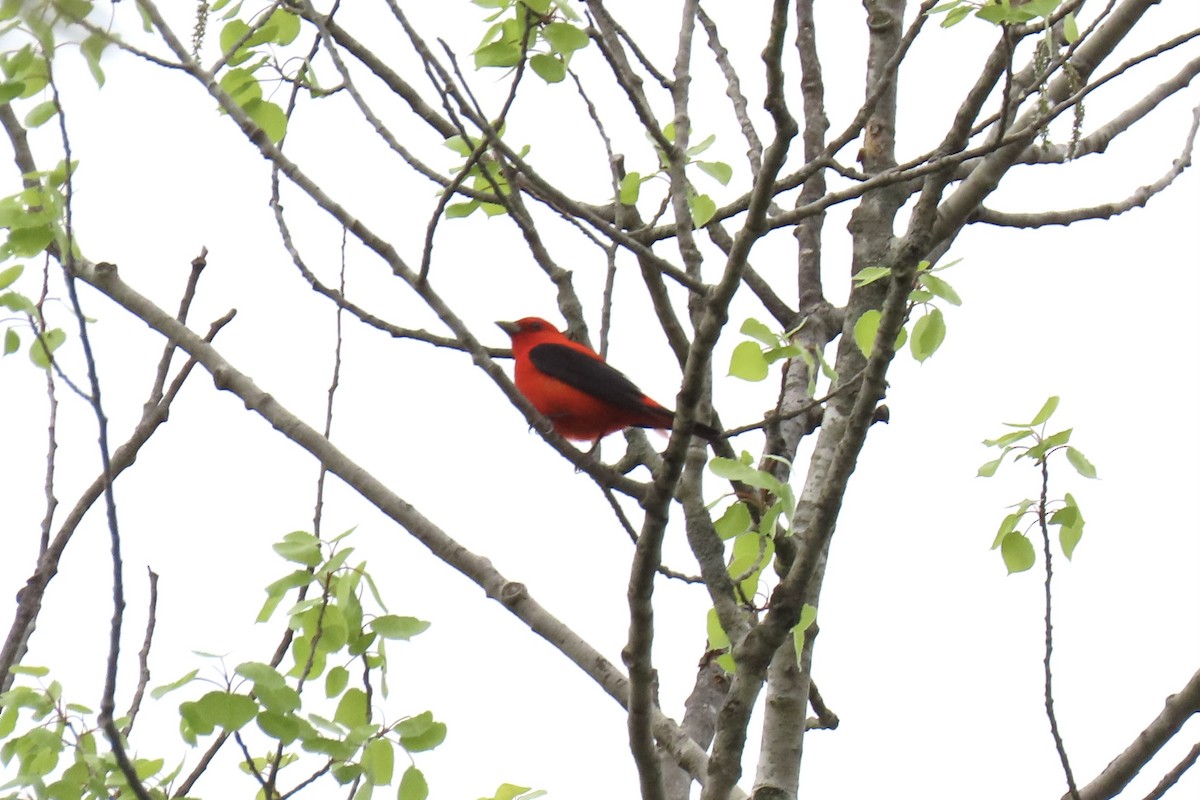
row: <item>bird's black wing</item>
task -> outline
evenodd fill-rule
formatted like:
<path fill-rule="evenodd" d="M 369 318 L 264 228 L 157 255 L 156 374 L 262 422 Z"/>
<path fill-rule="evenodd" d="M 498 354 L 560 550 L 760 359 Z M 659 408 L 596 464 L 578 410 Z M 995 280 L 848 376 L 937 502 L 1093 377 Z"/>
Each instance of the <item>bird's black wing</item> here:
<path fill-rule="evenodd" d="M 534 346 L 529 352 L 529 359 L 539 371 L 568 385 L 614 406 L 631 411 L 647 411 L 644 393 L 623 374 L 605 362 L 560 344 L 545 343 Z"/>

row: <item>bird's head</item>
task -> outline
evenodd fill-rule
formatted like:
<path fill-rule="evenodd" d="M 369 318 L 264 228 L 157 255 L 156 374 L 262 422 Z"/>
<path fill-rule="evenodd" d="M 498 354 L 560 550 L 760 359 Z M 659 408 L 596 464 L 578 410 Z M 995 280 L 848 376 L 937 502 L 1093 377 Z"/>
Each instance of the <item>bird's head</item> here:
<path fill-rule="evenodd" d="M 556 336 L 560 335 L 558 330 L 546 320 L 535 317 L 526 317 L 514 322 L 506 321 L 498 321 L 496 324 L 509 335 L 515 343 L 521 340 L 530 340 L 550 336 Z"/>

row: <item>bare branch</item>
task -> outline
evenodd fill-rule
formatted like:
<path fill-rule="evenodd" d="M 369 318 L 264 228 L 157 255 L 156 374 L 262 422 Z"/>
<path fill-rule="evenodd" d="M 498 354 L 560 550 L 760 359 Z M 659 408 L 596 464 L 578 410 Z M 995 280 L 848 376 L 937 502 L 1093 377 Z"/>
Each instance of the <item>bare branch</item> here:
<path fill-rule="evenodd" d="M 1200 712 L 1200 671 L 1197 671 L 1179 692 L 1167 698 L 1163 711 L 1138 735 L 1130 745 L 1113 759 L 1100 775 L 1079 790 L 1080 800 L 1108 800 L 1118 795 L 1149 761 L 1181 728 L 1190 717 Z"/>
<path fill-rule="evenodd" d="M 149 582 L 149 595 L 146 630 L 142 647 L 138 654 L 139 672 L 138 682 L 128 710 L 125 715 L 128 721 L 121 731 L 122 736 L 127 738 L 130 734 L 141 705 L 145 690 L 150 678 L 149 661 L 149 655 L 155 630 L 158 592 L 157 588 L 159 576 L 147 567 Z"/>

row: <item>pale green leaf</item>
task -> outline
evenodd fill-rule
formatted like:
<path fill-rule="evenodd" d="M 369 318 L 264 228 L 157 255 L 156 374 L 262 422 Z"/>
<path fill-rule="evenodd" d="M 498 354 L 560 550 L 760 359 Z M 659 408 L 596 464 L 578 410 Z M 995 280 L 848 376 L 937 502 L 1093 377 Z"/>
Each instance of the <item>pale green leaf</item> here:
<path fill-rule="evenodd" d="M 731 166 L 723 162 L 697 161 L 696 165 L 704 172 L 715 179 L 723 185 L 727 185 L 732 178 L 733 170 Z"/>
<path fill-rule="evenodd" d="M 376 618 L 370 622 L 369 628 L 384 638 L 391 639 L 407 640 L 421 633 L 430 627 L 430 623 L 413 617 L 393 615 L 385 615 Z"/>
<path fill-rule="evenodd" d="M 29 128 L 35 128 L 41 126 L 55 116 L 58 112 L 58 107 L 56 102 L 52 100 L 48 100 L 37 105 L 27 113 L 24 119 L 25 126 Z"/>
<path fill-rule="evenodd" d="M 1074 12 L 1069 12 L 1063 18 L 1063 35 L 1067 44 L 1073 44 L 1078 41 L 1080 33 L 1078 27 Z"/>
<path fill-rule="evenodd" d="M 746 381 L 756 382 L 764 380 L 769 374 L 769 365 L 759 344 L 753 341 L 743 341 L 736 346 L 731 355 L 730 365 L 728 374 Z"/>
<path fill-rule="evenodd" d="M 1035 552 L 1032 542 L 1024 535 L 1015 531 L 1009 533 L 1004 539 L 1001 545 L 1001 554 L 1009 574 L 1026 571 L 1033 567 L 1035 560 Z"/>
<path fill-rule="evenodd" d="M 386 785 L 392 782 L 394 770 L 394 746 L 390 740 L 383 738 L 377 738 L 370 741 L 364 749 L 361 764 L 368 780 L 377 785 Z"/>
<path fill-rule="evenodd" d="M 625 175 L 620 182 L 619 193 L 619 201 L 625 205 L 634 205 L 637 201 L 640 193 L 641 177 L 639 172 L 630 172 Z"/>
<path fill-rule="evenodd" d="M 427 800 L 429 791 L 427 782 L 422 772 L 415 766 L 409 766 L 405 771 L 401 779 L 398 792 L 398 800 Z"/>
<path fill-rule="evenodd" d="M 532 55 L 528 62 L 531 69 L 548 84 L 558 83 L 564 80 L 566 76 L 566 66 L 559 56 L 542 53 Z"/>
<path fill-rule="evenodd" d="M 1060 400 L 1059 396 L 1050 396 L 1029 424 L 1029 427 L 1035 427 L 1044 423 L 1050 418 L 1057 408 Z"/>
<path fill-rule="evenodd" d="M 880 311 L 875 309 L 868 309 L 856 320 L 854 328 L 854 340 L 865 357 L 869 358 L 872 352 L 877 335 L 880 320 L 882 315 Z"/>
<path fill-rule="evenodd" d="M 960 306 L 962 302 L 956 291 L 952 288 L 948 282 L 936 275 L 929 273 L 923 273 L 920 279 L 921 283 L 934 295 L 943 299 L 955 306 Z"/>
<path fill-rule="evenodd" d="M 891 267 L 886 267 L 875 266 L 873 267 L 866 267 L 858 271 L 853 277 L 856 286 L 861 287 L 870 284 L 891 274 Z"/>
<path fill-rule="evenodd" d="M 715 214 L 717 209 L 715 202 L 711 197 L 705 194 L 699 194 L 690 198 L 688 203 L 694 226 L 698 228 L 702 228 L 711 221 Z"/>
<path fill-rule="evenodd" d="M 21 264 L 16 264 L 0 272 L 0 289 L 5 289 L 16 281 L 22 275 L 25 266 Z"/>
<path fill-rule="evenodd" d="M 1096 467 L 1077 449 L 1069 446 L 1066 450 L 1066 455 L 1069 462 L 1082 477 L 1095 479 L 1097 476 Z"/>
<path fill-rule="evenodd" d="M 739 330 L 743 334 L 750 336 L 769 346 L 777 346 L 780 341 L 780 337 L 771 330 L 768 326 L 756 319 L 752 318 L 747 318 L 742 324 Z"/>
<path fill-rule="evenodd" d="M 909 341 L 912 354 L 917 361 L 922 362 L 929 358 L 940 346 L 944 340 L 946 332 L 944 317 L 940 309 L 934 307 L 930 312 L 917 320 L 913 327 L 913 331 Z"/>
<path fill-rule="evenodd" d="M 586 47 L 589 43 L 589 37 L 585 31 L 571 24 L 562 22 L 552 22 L 542 27 L 542 36 L 556 52 L 566 55 Z"/>

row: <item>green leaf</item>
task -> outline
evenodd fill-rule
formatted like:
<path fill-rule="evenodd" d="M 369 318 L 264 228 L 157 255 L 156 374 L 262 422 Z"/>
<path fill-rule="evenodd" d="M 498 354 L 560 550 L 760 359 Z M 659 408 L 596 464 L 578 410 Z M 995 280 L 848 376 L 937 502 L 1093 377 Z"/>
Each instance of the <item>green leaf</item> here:
<path fill-rule="evenodd" d="M 450 137 L 443 142 L 444 146 L 459 154 L 465 158 L 470 156 L 473 151 L 473 147 L 460 135 L 456 135 Z"/>
<path fill-rule="evenodd" d="M 977 477 L 992 477 L 1000 466 L 1004 458 L 1003 455 L 980 466 L 977 472 Z"/>
<path fill-rule="evenodd" d="M 1080 35 L 1074 12 L 1070 12 L 1063 16 L 1063 35 L 1067 44 L 1073 44 L 1078 41 Z"/>
<path fill-rule="evenodd" d="M 732 178 L 733 170 L 731 166 L 723 162 L 697 161 L 696 165 L 704 172 L 715 179 L 723 185 L 727 185 Z"/>
<path fill-rule="evenodd" d="M 760 345 L 753 341 L 743 341 L 736 346 L 732 352 L 728 374 L 746 381 L 755 382 L 764 380 L 769 374 L 769 366 Z"/>
<path fill-rule="evenodd" d="M 264 733 L 286 746 L 299 738 L 302 728 L 301 722 L 294 714 L 263 711 L 256 718 L 257 725 Z"/>
<path fill-rule="evenodd" d="M 974 9 L 969 6 L 959 6 L 949 11 L 944 19 L 941 23 L 941 27 L 946 28 L 956 25 L 969 15 Z"/>
<path fill-rule="evenodd" d="M 99 88 L 105 84 L 105 75 L 100 65 L 100 58 L 104 50 L 110 42 L 109 38 L 102 34 L 97 33 L 87 36 L 80 44 L 80 50 L 93 77 Z"/>
<path fill-rule="evenodd" d="M 432 749 L 440 744 L 444 740 L 446 733 L 446 726 L 442 723 L 434 721 L 431 712 L 427 711 L 402 721 L 394 727 L 400 738 L 400 743 L 410 753 Z"/>
<path fill-rule="evenodd" d="M 960 306 L 962 302 L 956 291 L 943 279 L 930 273 L 923 273 L 920 278 L 921 284 L 936 296 L 939 297 L 956 306 Z"/>
<path fill-rule="evenodd" d="M 699 194 L 690 198 L 688 203 L 694 226 L 698 228 L 704 227 L 715 215 L 717 208 L 715 203 L 710 196 L 703 194 Z"/>
<path fill-rule="evenodd" d="M 727 540 L 748 531 L 752 522 L 750 511 L 746 504 L 742 502 L 735 502 L 730 505 L 714 523 L 714 527 L 719 537 L 723 540 Z"/>
<path fill-rule="evenodd" d="M 213 726 L 220 727 L 229 732 L 239 730 L 258 714 L 258 705 L 251 697 L 230 692 L 214 691 L 206 694 L 194 704 L 195 715 L 209 725 L 209 731 Z"/>
<path fill-rule="evenodd" d="M 151 692 L 151 697 L 156 700 L 160 699 L 167 694 L 189 683 L 197 677 L 199 669 L 194 669 L 176 681 L 154 688 Z"/>
<path fill-rule="evenodd" d="M 0 295 L 0 306 L 19 313 L 26 313 L 32 315 L 36 314 L 36 308 L 32 301 L 23 295 L 15 292 L 6 292 Z"/>
<path fill-rule="evenodd" d="M 984 445 L 990 447 L 998 447 L 1007 448 L 1019 441 L 1033 435 L 1033 431 L 1028 429 L 1023 429 L 1005 434 L 995 439 L 982 441 Z"/>
<path fill-rule="evenodd" d="M 390 639 L 407 640 L 421 633 L 430 627 L 430 623 L 413 617 L 393 615 L 388 614 L 376 618 L 369 623 L 370 629 L 385 638 Z"/>
<path fill-rule="evenodd" d="M 1085 521 L 1074 497 L 1069 492 L 1064 498 L 1066 505 L 1054 513 L 1051 518 L 1051 522 L 1060 526 L 1059 538 L 1062 551 L 1067 558 L 1071 559 L 1074 551 L 1082 537 Z"/>
<path fill-rule="evenodd" d="M 298 16 L 281 8 L 277 8 L 259 30 L 248 42 L 248 46 L 270 43 L 282 46 L 289 44 L 298 36 L 301 30 L 301 23 Z"/>
<path fill-rule="evenodd" d="M 362 689 L 352 688 L 346 691 L 339 702 L 334 715 L 335 721 L 349 728 L 364 724 L 368 721 L 368 699 L 366 694 Z"/>
<path fill-rule="evenodd" d="M 273 102 L 258 100 L 246 103 L 244 109 L 247 114 L 272 142 L 276 144 L 282 140 L 286 132 L 287 118 L 282 108 Z"/>
<path fill-rule="evenodd" d="M 5 289 L 16 281 L 22 275 L 25 266 L 19 263 L 0 272 L 0 289 Z"/>
<path fill-rule="evenodd" d="M 25 90 L 25 83 L 21 81 L 11 81 L 0 84 L 0 103 L 8 103 L 21 96 Z"/>
<path fill-rule="evenodd" d="M 24 123 L 27 128 L 35 128 L 41 126 L 55 116 L 58 112 L 58 108 L 56 102 L 52 100 L 48 100 L 41 103 L 36 106 L 25 116 Z"/>
<path fill-rule="evenodd" d="M 871 356 L 878 331 L 879 323 L 881 319 L 881 311 L 874 309 L 868 309 L 856 320 L 854 328 L 854 339 L 863 355 L 868 358 Z"/>
<path fill-rule="evenodd" d="M 711 145 L 715 142 L 716 136 L 714 135 L 710 135 L 698 144 L 689 147 L 686 151 L 688 156 L 693 156 L 701 154 L 711 147 Z"/>
<path fill-rule="evenodd" d="M 797 663 L 801 663 L 802 653 L 805 642 L 807 631 L 816 620 L 817 610 L 815 606 L 806 603 L 803 604 L 801 614 L 798 623 L 792 629 L 793 640 Z"/>
<path fill-rule="evenodd" d="M 585 31 L 571 24 L 562 22 L 552 22 L 543 27 L 541 31 L 543 37 L 556 52 L 566 55 L 589 46 L 589 37 Z"/>
<path fill-rule="evenodd" d="M 447 219 L 462 218 L 468 216 L 480 207 L 481 203 L 477 200 L 472 200 L 467 202 L 457 203 L 447 205 L 445 211 L 445 215 Z"/>
<path fill-rule="evenodd" d="M 922 362 L 929 358 L 940 346 L 944 340 L 946 332 L 944 318 L 940 309 L 934 307 L 929 313 L 918 319 L 913 328 L 910 344 L 912 354 L 918 362 Z"/>
<path fill-rule="evenodd" d="M 40 225 L 31 227 L 25 227 L 10 230 L 5 247 L 15 256 L 22 257 L 32 257 L 40 254 L 54 241 L 55 235 L 54 229 L 49 225 Z"/>
<path fill-rule="evenodd" d="M 341 694 L 348 684 L 349 677 L 349 673 L 347 669 L 341 666 L 337 666 L 330 669 L 326 676 L 325 683 L 325 689 L 326 697 L 331 698 Z"/>
<path fill-rule="evenodd" d="M 1001 545 L 1001 554 L 1009 574 L 1026 571 L 1030 569 L 1035 563 L 1035 555 L 1034 548 L 1028 537 L 1015 531 L 1009 533 L 1004 539 Z"/>
<path fill-rule="evenodd" d="M 720 457 L 714 457 L 709 463 L 709 469 L 713 474 L 726 480 L 739 481 L 758 488 L 765 488 L 774 495 L 779 496 L 783 490 L 783 486 L 778 479 L 766 471 L 757 469 L 741 461 Z"/>
<path fill-rule="evenodd" d="M 715 608 L 710 608 L 707 613 L 706 624 L 708 647 L 709 650 L 722 650 L 729 647 L 731 643 L 720 622 Z"/>
<path fill-rule="evenodd" d="M 286 685 L 283 677 L 275 668 L 268 664 L 256 662 L 245 662 L 235 667 L 235 673 L 252 681 L 258 687 L 276 688 Z"/>
<path fill-rule="evenodd" d="M 868 285 L 891 274 L 891 267 L 873 266 L 875 267 L 866 267 L 860 270 L 853 276 L 853 280 L 856 286 L 860 287 Z"/>
<path fill-rule="evenodd" d="M 297 570 L 265 587 L 268 597 L 257 617 L 256 622 L 261 623 L 268 620 L 288 591 L 309 584 L 313 579 L 313 574 L 305 570 Z"/>
<path fill-rule="evenodd" d="M 265 709 L 275 713 L 284 714 L 298 710 L 302 705 L 299 693 L 291 687 L 286 685 L 273 686 L 256 684 L 255 689 L 255 694 Z"/>
<path fill-rule="evenodd" d="M 542 53 L 532 55 L 528 62 L 531 69 L 548 84 L 563 82 L 566 76 L 566 66 L 559 56 Z"/>
<path fill-rule="evenodd" d="M 1029 427 L 1035 427 L 1044 423 L 1050 418 L 1057 408 L 1060 400 L 1059 396 L 1050 396 L 1029 424 Z"/>
<path fill-rule="evenodd" d="M 520 62 L 522 53 L 519 43 L 507 41 L 499 41 L 481 47 L 474 52 L 476 68 L 497 67 L 513 67 Z"/>
<path fill-rule="evenodd" d="M 1032 504 L 1031 500 L 1024 500 L 1017 506 L 1017 510 L 1009 514 L 1003 519 L 994 539 L 991 549 L 995 549 L 1001 546 L 1005 537 L 1010 533 L 1014 531 Z"/>
<path fill-rule="evenodd" d="M 778 346 L 780 342 L 780 337 L 771 330 L 768 326 L 756 319 L 752 318 L 747 318 L 740 327 L 740 333 L 750 336 L 768 346 Z"/>
<path fill-rule="evenodd" d="M 429 792 L 428 785 L 422 772 L 416 766 L 409 766 L 405 771 L 401 779 L 398 792 L 398 800 L 427 800 Z"/>
<path fill-rule="evenodd" d="M 322 561 L 319 538 L 312 534 L 304 531 L 295 531 L 286 535 L 281 542 L 272 545 L 272 549 L 284 559 L 316 568 Z"/>
<path fill-rule="evenodd" d="M 253 72 L 242 68 L 234 68 L 227 71 L 222 77 L 219 84 L 224 91 L 230 95 L 231 99 L 241 107 L 245 107 L 250 101 L 261 99 L 262 95 L 261 87 Z"/>
<path fill-rule="evenodd" d="M 639 172 L 630 172 L 625 175 L 620 182 L 619 193 L 619 202 L 625 205 L 634 205 L 637 201 L 640 193 L 641 177 Z"/>
<path fill-rule="evenodd" d="M 44 369 L 49 369 L 51 365 L 51 356 L 65 340 L 66 334 L 59 327 L 45 332 L 31 343 L 28 356 L 35 365 Z"/>
<path fill-rule="evenodd" d="M 1066 448 L 1066 455 L 1069 462 L 1082 477 L 1093 479 L 1097 478 L 1096 468 L 1079 450 L 1073 447 Z"/>
<path fill-rule="evenodd" d="M 370 741 L 364 749 L 361 765 L 368 780 L 372 783 L 378 785 L 386 785 L 392 783 L 394 770 L 394 751 L 392 742 L 384 738 L 377 738 Z"/>
<path fill-rule="evenodd" d="M 20 340 L 19 335 L 14 328 L 10 328 L 5 331 L 3 351 L 3 355 L 6 356 L 15 352 L 20 348 Z"/>
<path fill-rule="evenodd" d="M 229 64 L 233 65 L 244 61 L 249 58 L 251 54 L 243 48 L 236 56 L 232 53 L 234 46 L 249 33 L 250 27 L 246 22 L 235 18 L 226 23 L 222 28 L 219 38 L 222 53 L 226 56 Z"/>

